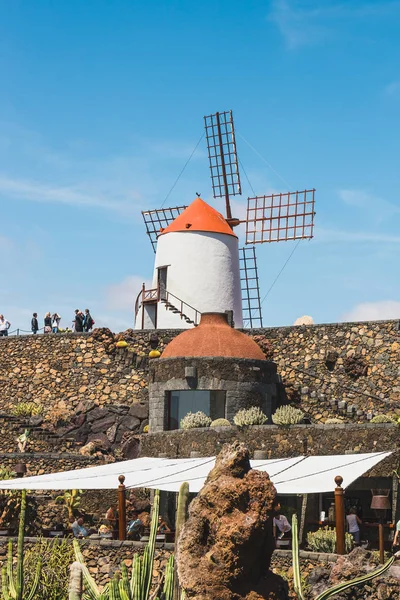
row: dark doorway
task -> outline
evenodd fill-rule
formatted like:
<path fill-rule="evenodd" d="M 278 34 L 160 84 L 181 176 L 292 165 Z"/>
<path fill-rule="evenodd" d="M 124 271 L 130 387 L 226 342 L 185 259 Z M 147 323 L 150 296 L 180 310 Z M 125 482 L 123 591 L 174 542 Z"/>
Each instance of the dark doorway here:
<path fill-rule="evenodd" d="M 158 270 L 158 282 L 160 293 L 160 298 L 162 299 L 166 299 L 167 283 L 167 271 L 168 267 L 166 266 L 164 267 L 159 267 Z"/>

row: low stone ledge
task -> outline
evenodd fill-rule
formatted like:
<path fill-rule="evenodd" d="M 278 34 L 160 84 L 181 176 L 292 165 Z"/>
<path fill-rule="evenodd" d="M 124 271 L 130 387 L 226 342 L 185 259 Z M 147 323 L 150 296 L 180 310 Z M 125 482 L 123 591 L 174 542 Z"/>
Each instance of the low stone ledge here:
<path fill-rule="evenodd" d="M 299 555 L 300 559 L 306 559 L 319 562 L 336 562 L 339 556 L 338 554 L 330 553 L 321 553 L 303 550 L 299 550 Z M 277 558 L 282 557 L 291 559 L 292 555 L 292 551 L 288 550 L 276 549 L 273 554 L 273 558 Z"/>

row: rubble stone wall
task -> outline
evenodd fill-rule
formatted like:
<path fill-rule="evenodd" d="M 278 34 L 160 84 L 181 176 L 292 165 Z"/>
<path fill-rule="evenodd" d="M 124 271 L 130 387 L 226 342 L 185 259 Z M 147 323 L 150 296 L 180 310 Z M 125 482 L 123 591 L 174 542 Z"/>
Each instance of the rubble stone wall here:
<path fill-rule="evenodd" d="M 246 445 L 252 455 L 255 450 L 267 451 L 268 458 L 282 458 L 306 454 L 315 455 L 325 455 L 355 453 L 365 453 L 377 451 L 394 451 L 392 455 L 376 467 L 382 476 L 392 476 L 392 468 L 397 468 L 400 451 L 399 425 L 395 424 L 370 424 L 316 425 L 298 425 L 282 426 L 268 425 L 247 427 L 242 429 L 237 427 L 203 428 L 144 434 L 141 439 L 141 456 L 155 456 L 161 453 L 171 457 L 189 457 L 192 451 L 204 456 L 211 456 L 218 454 L 223 445 L 238 440 Z"/>
<path fill-rule="evenodd" d="M 0 417 L 13 415 L 22 403 L 35 403 L 41 412 L 34 425 L 38 428 L 62 432 L 64 441 L 70 436 L 82 445 L 94 438 L 102 438 L 106 451 L 112 450 L 124 443 L 124 434 L 139 434 L 147 423 L 149 364 L 148 354 L 151 348 L 157 347 L 162 353 L 164 346 L 181 331 L 137 331 L 131 330 L 115 335 L 106 329 L 97 329 L 91 334 L 63 334 L 0 338 Z M 365 423 L 376 413 L 400 414 L 400 347 L 399 320 L 370 322 L 269 328 L 245 332 L 254 336 L 266 353 L 267 358 L 275 362 L 284 385 L 287 400 L 300 406 L 312 422 L 323 423 L 327 418 L 340 416 L 348 423 Z M 37 450 L 44 450 L 47 445 L 32 435 L 38 442 Z M 15 439 L 11 435 L 9 450 L 15 450 Z M 116 342 L 126 340 L 126 347 L 116 348 Z M 3 435 L 8 440 L 7 428 L 0 423 Z M 48 439 L 48 447 L 56 446 L 57 441 Z M 3 436 L 0 451 L 6 450 Z M 138 415 L 134 406 L 141 407 Z M 20 422 L 20 430 L 26 425 Z"/>

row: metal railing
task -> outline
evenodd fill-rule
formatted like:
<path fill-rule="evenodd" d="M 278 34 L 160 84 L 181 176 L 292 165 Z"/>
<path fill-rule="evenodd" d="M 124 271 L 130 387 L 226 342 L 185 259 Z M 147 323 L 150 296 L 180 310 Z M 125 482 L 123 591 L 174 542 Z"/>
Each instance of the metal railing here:
<path fill-rule="evenodd" d="M 157 288 L 153 288 L 148 290 L 145 289 L 145 285 L 143 282 L 143 286 L 136 299 L 135 306 L 135 319 L 138 313 L 138 312 L 143 304 L 147 302 L 158 302 L 160 298 L 160 292 L 159 285 Z"/>
<path fill-rule="evenodd" d="M 201 316 L 201 312 L 196 309 L 170 292 L 166 290 L 165 291 L 163 296 L 163 300 L 171 305 L 179 311 L 181 316 L 181 319 L 186 317 L 192 320 L 195 325 L 198 325 Z M 193 316 L 187 313 L 187 309 L 194 312 Z M 169 301 L 171 296 L 175 301 Z M 179 306 L 176 306 L 176 301 L 178 302 Z"/>

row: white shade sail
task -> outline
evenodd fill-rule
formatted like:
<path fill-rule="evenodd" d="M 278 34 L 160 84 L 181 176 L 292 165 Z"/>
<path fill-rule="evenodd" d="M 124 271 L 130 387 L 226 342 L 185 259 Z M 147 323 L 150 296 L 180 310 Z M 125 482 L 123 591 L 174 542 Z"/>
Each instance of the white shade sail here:
<path fill-rule="evenodd" d="M 191 492 L 198 492 L 204 484 L 206 478 L 215 463 L 215 457 L 170 459 L 164 458 L 148 458 L 141 458 L 86 468 L 18 479 L 0 481 L 0 489 L 58 490 L 71 489 L 117 489 L 119 484 L 118 475 L 124 475 L 126 488 L 136 488 L 143 487 L 168 491 L 178 491 L 183 482 L 187 481 Z M 334 478 L 338 475 L 343 476 L 343 488 L 347 487 L 375 465 L 389 456 L 392 452 L 378 452 L 374 453 L 345 455 L 313 456 L 251 461 L 252 467 L 268 473 L 279 494 L 303 494 L 330 492 L 335 488 Z"/>

